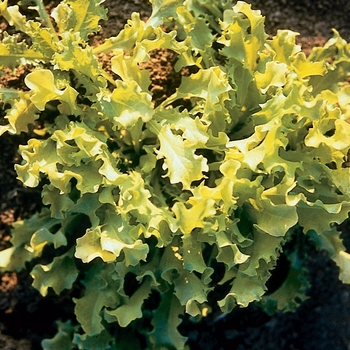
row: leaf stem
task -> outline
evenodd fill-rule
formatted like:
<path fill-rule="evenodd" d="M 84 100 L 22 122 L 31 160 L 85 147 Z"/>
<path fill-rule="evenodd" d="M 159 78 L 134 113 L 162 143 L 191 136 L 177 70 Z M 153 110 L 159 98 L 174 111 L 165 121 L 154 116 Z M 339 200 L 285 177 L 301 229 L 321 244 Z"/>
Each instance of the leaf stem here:
<path fill-rule="evenodd" d="M 102 44 L 93 48 L 92 52 L 96 55 L 103 53 L 106 53 L 112 51 L 118 47 L 120 43 L 117 37 L 112 37 L 108 39 Z"/>
<path fill-rule="evenodd" d="M 19 91 L 15 89 L 5 88 L 0 88 L 0 99 L 2 95 L 14 95 L 18 96 L 19 95 Z"/>
<path fill-rule="evenodd" d="M 59 40 L 59 38 L 57 33 L 46 10 L 44 4 L 42 0 L 35 0 L 36 4 L 37 4 L 37 8 L 40 18 L 44 21 L 45 25 L 49 28 L 52 33 L 54 39 L 57 43 Z"/>

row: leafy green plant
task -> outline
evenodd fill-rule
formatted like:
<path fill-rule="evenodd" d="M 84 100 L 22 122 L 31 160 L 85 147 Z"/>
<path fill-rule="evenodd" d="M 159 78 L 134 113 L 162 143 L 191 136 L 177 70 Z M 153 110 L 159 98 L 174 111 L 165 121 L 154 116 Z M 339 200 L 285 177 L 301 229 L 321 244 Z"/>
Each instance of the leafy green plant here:
<path fill-rule="evenodd" d="M 134 12 L 126 27 L 116 36 L 95 47 L 89 45 L 89 35 L 99 30 L 99 20 L 107 18 L 100 0 L 63 0 L 48 16 L 41 0 L 34 1 L 39 19 L 27 20 L 17 6 L 9 6 L 6 0 L 0 2 L 1 13 L 18 32 L 26 33 L 26 41 L 19 41 L 19 34 L 4 34 L 0 47 L 0 64 L 15 69 L 21 65 L 30 65 L 33 70 L 25 77 L 26 91 L 0 89 L 7 120 L 0 128 L 0 133 L 17 134 L 30 131 L 37 134 L 19 149 L 23 162 L 15 167 L 19 178 L 28 187 L 42 186 L 43 210 L 28 220 L 14 223 L 12 247 L 0 253 L 3 270 L 19 270 L 30 267 L 34 285 L 45 297 L 50 287 L 56 294 L 80 285 L 82 295 L 74 299 L 76 320 L 58 323 L 58 335 L 42 342 L 43 349 L 118 349 L 143 347 L 132 334 L 142 333 L 148 348 L 186 348 L 186 339 L 177 329 L 185 313 L 196 319 L 206 316 L 212 307 L 207 297 L 214 298 L 224 314 L 257 301 L 270 310 L 292 310 L 303 297 L 304 269 L 296 248 L 287 251 L 291 266 L 287 278 L 275 292 L 267 293 L 266 285 L 286 243 L 302 231 L 319 249 L 326 249 L 340 268 L 340 280 L 350 283 L 349 259 L 335 226 L 347 219 L 350 208 L 350 179 L 347 165 L 350 146 L 350 86 L 347 80 L 350 67 L 350 46 L 336 32 L 324 47 L 314 48 L 308 58 L 295 43 L 296 33 L 283 29 L 273 37 L 266 36 L 262 14 L 243 2 L 195 0 L 153 0 L 153 13 L 146 23 Z M 192 75 L 184 76 L 176 92 L 157 105 L 152 99 L 150 74 L 143 67 L 153 49 L 169 49 L 177 54 L 176 70 L 191 66 Z M 105 70 L 99 56 L 111 52 L 110 71 Z"/>

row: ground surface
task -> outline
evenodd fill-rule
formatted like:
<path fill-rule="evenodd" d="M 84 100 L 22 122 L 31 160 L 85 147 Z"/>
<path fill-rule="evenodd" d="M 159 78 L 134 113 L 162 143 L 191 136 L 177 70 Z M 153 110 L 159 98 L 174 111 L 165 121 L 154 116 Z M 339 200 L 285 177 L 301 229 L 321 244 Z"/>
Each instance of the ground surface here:
<path fill-rule="evenodd" d="M 269 317 L 254 306 L 244 310 L 237 310 L 224 318 L 207 321 L 199 324 L 184 322 L 181 331 L 190 338 L 191 349 L 216 350 L 225 349 L 280 350 L 329 350 L 343 350 L 350 349 L 350 286 L 344 285 L 338 281 L 336 266 L 321 252 L 312 252 L 308 263 L 310 272 L 311 287 L 308 293 L 310 298 L 302 304 L 296 312 Z M 25 274 L 8 273 L 2 276 L 0 284 L 0 349 L 13 349 L 30 350 L 40 349 L 40 340 L 46 337 L 52 337 L 55 332 L 53 321 L 59 316 L 64 316 L 69 313 L 70 305 L 64 294 L 58 298 L 51 296 L 44 299 L 31 286 L 30 277 Z M 300 33 L 299 41 L 305 51 L 316 45 L 323 44 L 331 35 L 331 28 L 336 28 L 346 40 L 350 41 L 350 28 L 349 24 L 350 4 L 349 0 L 251 0 L 253 7 L 261 10 L 266 17 L 266 27 L 269 34 L 275 34 L 277 29 L 290 29 Z M 13 165 L 20 160 L 17 154 L 18 144 L 26 142 L 25 138 L 5 135 L 0 138 L 0 249 L 8 246 L 10 226 L 14 220 L 27 217 L 40 208 L 40 192 L 25 190 L 16 179 Z M 139 11 L 144 19 L 150 14 L 150 4 L 145 0 L 106 0 L 105 5 L 109 10 L 109 21 L 103 23 L 103 28 L 97 40 L 116 35 L 132 12 Z M 165 92 L 171 90 L 178 77 L 172 75 L 173 56 L 163 52 L 165 59 L 161 60 L 162 51 L 152 57 L 153 90 L 160 100 Z M 16 87 L 22 84 L 24 72 L 18 72 L 18 76 L 0 81 L 2 85 Z M 346 242 L 350 242 L 350 224 L 341 228 Z M 5 28 L 7 23 L 0 21 L 0 28 Z M 46 1 L 49 6 L 59 1 Z M 18 1 L 8 1 L 14 5 Z"/>

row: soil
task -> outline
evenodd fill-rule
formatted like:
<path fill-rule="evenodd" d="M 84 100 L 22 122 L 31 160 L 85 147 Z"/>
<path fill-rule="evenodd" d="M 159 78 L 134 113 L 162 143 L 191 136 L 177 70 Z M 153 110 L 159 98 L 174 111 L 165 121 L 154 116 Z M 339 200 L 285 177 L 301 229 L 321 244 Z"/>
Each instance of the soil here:
<path fill-rule="evenodd" d="M 309 299 L 303 302 L 296 312 L 280 314 L 270 317 L 254 305 L 244 309 L 237 309 L 225 317 L 213 317 L 195 324 L 185 319 L 180 329 L 183 334 L 189 337 L 189 343 L 192 350 L 223 350 L 230 349 L 273 350 L 277 349 L 286 350 L 343 350 L 350 349 L 350 286 L 342 284 L 338 279 L 338 269 L 324 252 L 311 251 L 308 262 L 310 285 L 308 292 Z M 31 287 L 31 277 L 26 273 L 8 272 L 1 276 L 0 287 L 0 349 L 15 350 L 33 350 L 40 349 L 40 341 L 55 334 L 54 319 L 68 317 L 72 307 L 67 296 L 63 294 L 59 297 L 52 295 L 42 298 L 36 290 Z M 306 54 L 314 46 L 322 45 L 332 34 L 332 27 L 336 28 L 345 39 L 350 41 L 350 29 L 349 25 L 350 5 L 349 0 L 251 0 L 252 8 L 259 9 L 266 18 L 266 31 L 273 36 L 278 29 L 290 29 L 300 33 L 299 42 Z M 17 179 L 13 166 L 19 162 L 18 145 L 26 142 L 26 136 L 10 136 L 6 134 L 0 138 L 0 249 L 8 248 L 11 225 L 14 221 L 28 217 L 41 208 L 40 191 L 25 189 Z M 146 19 L 150 14 L 150 4 L 145 0 L 106 0 L 104 4 L 109 10 L 109 20 L 102 23 L 102 31 L 93 39 L 100 41 L 104 38 L 116 35 L 133 12 L 140 12 L 141 18 Z M 152 71 L 152 89 L 157 103 L 177 85 L 182 73 L 176 74 L 173 69 L 174 55 L 166 50 L 152 53 L 151 62 L 146 68 Z M 6 75 L 6 79 L 1 78 L 0 85 L 22 88 L 25 71 L 18 71 L 16 76 Z M 350 221 L 340 227 L 347 249 L 350 250 Z M 60 1 L 45 1 L 49 9 Z M 0 18 L 0 29 L 4 30 L 8 24 Z M 0 110 L 0 120 L 4 113 Z M 18 1 L 9 1 L 11 5 Z"/>

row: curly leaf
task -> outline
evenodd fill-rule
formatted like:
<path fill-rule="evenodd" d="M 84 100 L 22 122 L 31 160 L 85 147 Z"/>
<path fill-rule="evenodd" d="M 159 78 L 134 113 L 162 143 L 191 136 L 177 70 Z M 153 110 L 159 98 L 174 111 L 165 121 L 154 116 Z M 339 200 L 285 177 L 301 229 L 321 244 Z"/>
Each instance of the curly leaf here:
<path fill-rule="evenodd" d="M 35 214 L 30 218 L 26 220 L 21 220 L 13 223 L 12 237 L 11 240 L 12 247 L 5 249 L 0 252 L 0 267 L 5 268 L 8 270 L 13 270 L 20 271 L 25 267 L 25 263 L 32 260 L 35 256 L 35 250 L 29 245 L 34 234 L 41 235 L 54 228 L 58 223 L 57 219 L 50 217 L 50 212 L 45 208 L 42 212 Z M 59 233 L 58 239 L 56 244 L 61 245 L 65 243 L 63 238 Z M 56 241 L 56 237 L 53 237 L 52 241 Z M 45 245 L 47 242 L 41 242 Z"/>
<path fill-rule="evenodd" d="M 292 206 L 285 204 L 281 204 L 277 205 L 272 203 L 270 199 L 262 199 L 255 201 L 251 200 L 250 202 L 251 206 L 247 207 L 249 213 L 252 220 L 258 228 L 267 233 L 273 236 L 277 237 L 284 236 L 288 230 L 295 225 L 298 221 L 298 217 L 296 208 Z"/>
<path fill-rule="evenodd" d="M 10 103 L 11 105 L 10 109 L 6 113 L 6 118 L 9 123 L 8 125 L 0 126 L 0 135 L 7 131 L 11 134 L 19 134 L 22 132 L 28 132 L 29 125 L 34 124 L 39 117 L 39 111 L 30 99 L 30 94 L 22 92 L 18 92 L 16 97 L 14 99 L 10 99 L 6 98 L 6 93 L 2 94 L 0 89 L 0 95 L 4 101 L 6 99 L 6 103 Z"/>
<path fill-rule="evenodd" d="M 27 75 L 25 79 L 25 83 L 32 91 L 31 100 L 34 104 L 39 110 L 43 111 L 47 102 L 54 100 L 58 100 L 66 102 L 70 108 L 72 113 L 77 112 L 76 99 L 78 92 L 70 86 L 67 86 L 64 90 L 60 90 L 56 88 L 54 80 L 54 74 L 49 70 L 45 69 L 41 69 L 32 72 Z"/>
<path fill-rule="evenodd" d="M 222 300 L 218 301 L 218 304 L 223 312 L 227 313 L 231 312 L 233 308 L 237 305 L 243 307 L 247 307 L 251 302 L 255 301 L 259 301 L 266 291 L 265 283 L 263 283 L 267 281 L 261 281 L 260 278 L 249 276 L 243 273 L 239 272 L 232 283 L 232 287 L 230 291 Z"/>
<path fill-rule="evenodd" d="M 74 333 L 76 327 L 72 326 L 71 321 L 62 322 L 58 320 L 59 321 L 56 321 L 58 327 L 58 331 L 54 337 L 50 339 L 44 339 L 41 343 L 43 350 L 58 350 L 65 349 L 69 350 L 74 349 L 74 346 L 72 342 L 73 333 Z"/>
<path fill-rule="evenodd" d="M 117 88 L 110 94 L 103 95 L 98 107 L 102 109 L 103 116 L 111 120 L 113 129 L 120 128 L 130 128 L 134 126 L 140 118 L 144 122 L 150 121 L 154 113 L 150 93 L 142 92 L 140 86 L 135 82 L 123 82 L 117 81 Z"/>
<path fill-rule="evenodd" d="M 266 70 L 264 73 L 256 72 L 254 76 L 256 81 L 257 87 L 264 93 L 266 93 L 268 89 L 272 86 L 279 86 L 281 87 L 285 85 L 286 81 L 285 76 L 287 72 L 287 66 L 283 63 L 271 62 L 266 63 Z"/>
<path fill-rule="evenodd" d="M 101 5 L 105 0 L 91 0 L 87 2 L 84 0 L 66 0 L 56 8 L 52 15 L 58 24 L 59 28 L 62 33 L 72 30 L 74 32 L 79 32 L 81 37 L 85 40 L 88 39 L 88 35 L 94 32 L 98 32 L 100 28 L 98 22 L 102 19 L 106 19 L 106 9 Z"/>
<path fill-rule="evenodd" d="M 139 63 L 136 61 L 134 56 L 125 57 L 125 53 L 121 52 L 112 57 L 111 62 L 111 68 L 113 72 L 119 75 L 124 82 L 128 82 L 132 85 L 136 83 L 135 89 L 138 84 L 141 87 L 142 91 L 148 91 L 151 81 L 149 77 L 150 73 L 146 70 L 141 70 L 139 67 Z"/>
<path fill-rule="evenodd" d="M 53 258 L 53 262 L 47 265 L 37 265 L 32 269 L 31 274 L 33 281 L 32 285 L 44 296 L 46 296 L 48 291 L 49 287 L 53 288 L 56 294 L 60 294 L 64 289 L 70 289 L 75 281 L 79 273 L 74 261 L 72 258 L 73 256 L 73 249 L 72 249 L 64 255 Z"/>
<path fill-rule="evenodd" d="M 229 234 L 224 232 L 219 232 L 216 236 L 218 248 L 219 252 L 216 258 L 218 262 L 222 262 L 226 264 L 228 269 L 230 269 L 234 266 L 238 264 L 242 264 L 249 259 L 249 255 L 242 253 L 239 249 L 238 244 L 232 243 L 232 239 L 230 239 Z"/>
<path fill-rule="evenodd" d="M 304 53 L 299 53 L 294 56 L 293 63 L 294 68 L 295 68 L 299 78 L 303 79 L 306 77 L 317 75 L 323 76 L 327 71 L 326 66 L 324 62 L 313 62 L 307 61 L 307 60 Z"/>
<path fill-rule="evenodd" d="M 176 17 L 176 11 L 178 7 L 182 5 L 183 1 L 181 0 L 151 0 L 152 6 L 152 13 L 150 17 L 147 22 L 149 24 L 155 27 L 159 26 L 159 24 L 163 23 L 164 19 L 167 19 L 172 17 Z"/>
<path fill-rule="evenodd" d="M 289 270 L 288 274 L 283 283 L 276 291 L 268 295 L 263 297 L 262 303 L 264 306 L 266 311 L 271 314 L 275 314 L 276 310 L 286 312 L 293 312 L 300 303 L 308 299 L 306 295 L 306 291 L 309 286 L 305 279 L 305 270 L 292 266 Z"/>
<path fill-rule="evenodd" d="M 291 58 L 301 50 L 300 46 L 296 45 L 296 37 L 298 33 L 288 30 L 281 30 L 279 29 L 274 37 L 270 38 L 266 40 L 268 47 L 274 51 L 276 56 L 275 57 L 276 61 L 286 64 L 290 66 L 291 62 Z"/>
<path fill-rule="evenodd" d="M 80 299 L 73 298 L 75 305 L 75 314 L 83 329 L 88 336 L 95 336 L 100 334 L 104 330 L 104 326 L 102 324 L 102 311 L 105 307 L 109 307 L 115 308 L 120 301 L 120 298 L 117 292 L 120 286 L 118 281 L 113 279 L 113 274 L 115 274 L 114 268 L 112 264 L 111 265 L 101 266 L 101 262 L 93 263 L 84 280 L 85 288 L 84 294 Z"/>
<path fill-rule="evenodd" d="M 211 226 L 210 220 L 206 222 L 205 219 L 212 217 L 217 212 L 214 206 L 215 202 L 213 199 L 209 199 L 205 200 L 201 199 L 197 199 L 192 197 L 186 204 L 179 202 L 175 203 L 172 210 L 175 214 L 179 227 L 184 234 L 190 234 L 194 228 L 203 228 L 207 226 L 207 225 Z"/>
<path fill-rule="evenodd" d="M 143 230 L 141 225 L 132 226 L 120 216 L 110 212 L 111 211 L 106 211 L 106 215 L 105 222 L 101 229 L 101 247 L 104 251 L 113 253 L 114 257 L 119 257 L 122 251 L 124 252 L 126 266 L 136 266 L 141 260 L 146 261 L 146 258 L 149 251 L 148 245 L 143 243 L 139 238 Z"/>
<path fill-rule="evenodd" d="M 157 152 L 157 158 L 160 159 L 164 158 L 163 170 L 166 170 L 171 183 L 181 183 L 184 189 L 190 188 L 192 182 L 204 178 L 203 172 L 208 171 L 208 166 L 206 160 L 203 156 L 199 156 L 195 154 L 197 146 L 184 140 L 182 136 L 174 134 L 169 125 L 160 125 L 154 122 L 151 123 L 149 123 L 151 130 L 158 136 L 160 143 L 160 148 Z"/>
<path fill-rule="evenodd" d="M 222 53 L 227 56 L 235 59 L 242 63 L 245 67 L 254 70 L 257 64 L 258 52 L 263 48 L 265 40 L 267 36 L 264 29 L 264 18 L 261 16 L 260 11 L 251 9 L 251 5 L 239 0 L 232 10 L 228 10 L 224 11 L 224 17 L 221 23 L 222 35 L 218 40 L 218 42 L 226 46 L 222 49 Z"/>
<path fill-rule="evenodd" d="M 17 30 L 25 32 L 26 17 L 19 12 L 19 8 L 18 5 L 10 6 L 8 6 L 8 0 L 4 0 L 0 2 L 0 10 L 1 14 L 8 22 L 11 26 L 15 26 Z"/>
<path fill-rule="evenodd" d="M 177 329 L 177 328 L 181 322 L 179 315 L 183 313 L 184 309 L 180 304 L 176 296 L 173 295 L 171 290 L 167 293 L 162 294 L 161 302 L 159 306 L 155 312 L 153 317 L 152 324 L 154 328 L 149 334 L 150 342 L 155 346 L 163 346 L 167 348 L 174 348 L 179 350 L 183 350 L 187 338 L 182 336 Z"/>
<path fill-rule="evenodd" d="M 34 233 L 31 238 L 30 243 L 30 247 L 33 252 L 35 257 L 37 257 L 41 255 L 44 248 L 47 244 L 53 244 L 55 248 L 56 248 L 67 245 L 67 240 L 62 230 L 58 230 L 57 232 L 53 233 L 51 233 L 45 226 Z M 29 246 L 28 249 L 29 251 Z"/>
<path fill-rule="evenodd" d="M 105 310 L 105 312 L 109 317 L 118 319 L 118 324 L 122 327 L 126 327 L 132 321 L 143 316 L 142 307 L 144 303 L 145 299 L 147 299 L 151 291 L 150 284 L 151 286 L 151 279 L 146 277 L 146 280 L 142 282 L 141 286 L 139 287 L 126 303 L 120 306 L 114 310 Z M 111 319 L 108 320 L 111 321 Z"/>
<path fill-rule="evenodd" d="M 32 21 L 28 21 L 26 25 L 26 32 L 31 38 L 33 43 L 32 47 L 36 52 L 40 52 L 43 56 L 43 60 L 47 61 L 51 60 L 53 54 L 58 50 L 56 32 L 55 33 L 52 27 L 51 31 L 49 28 L 42 28 L 40 23 Z"/>
<path fill-rule="evenodd" d="M 77 239 L 75 257 L 80 259 L 84 262 L 87 263 L 99 257 L 104 261 L 107 262 L 115 261 L 116 255 L 101 248 L 101 230 L 98 226 L 97 228 L 87 230 L 84 236 Z"/>
<path fill-rule="evenodd" d="M 174 279 L 175 293 L 176 296 L 179 300 L 181 305 L 184 305 L 186 308 L 186 313 L 187 313 L 194 317 L 200 314 L 201 312 L 198 305 L 203 303 L 207 301 L 207 296 L 211 289 L 205 284 L 209 281 L 203 281 L 208 277 L 206 274 L 202 275 L 206 277 L 201 280 L 195 275 L 188 271 L 183 271 L 178 278 Z M 209 274 L 213 272 L 208 270 Z"/>
<path fill-rule="evenodd" d="M 333 257 L 333 259 L 336 263 L 340 269 L 339 279 L 344 283 L 350 284 L 350 254 L 344 251 L 340 251 L 337 255 Z"/>
<path fill-rule="evenodd" d="M 260 267 L 263 266 L 270 264 L 276 261 L 282 249 L 283 237 L 273 237 L 258 229 L 253 230 L 254 239 L 254 243 L 249 247 L 244 250 L 249 257 L 244 263 L 239 266 L 239 271 L 251 277 L 258 276 Z"/>
<path fill-rule="evenodd" d="M 53 61 L 55 64 L 55 68 L 65 71 L 73 70 L 79 74 L 83 74 L 90 78 L 92 82 L 97 85 L 106 86 L 101 79 L 101 71 L 96 57 L 92 53 L 92 48 L 88 46 L 84 48 L 79 45 L 81 40 L 80 36 L 75 32 L 73 33 L 69 32 L 64 34 L 63 39 L 59 41 L 57 52 L 53 56 Z"/>
<path fill-rule="evenodd" d="M 219 67 L 210 67 L 212 68 L 199 70 L 198 72 L 182 79 L 182 82 L 176 93 L 163 102 L 164 106 L 177 99 L 196 97 L 203 99 L 203 112 L 205 116 L 205 119 L 209 117 L 210 113 L 217 111 L 225 111 L 224 105 L 224 101 L 229 99 L 229 95 L 228 93 L 232 88 L 229 83 L 227 77 Z"/>
<path fill-rule="evenodd" d="M 18 44 L 17 37 L 10 37 L 5 34 L 5 38 L 3 40 L 0 44 L 0 58 L 1 60 L 0 64 L 0 68 L 9 67 L 13 69 L 20 65 L 24 65 L 28 63 L 32 63 L 41 61 L 44 57 L 42 53 L 38 52 L 33 49 L 27 47 L 24 42 Z"/>
<path fill-rule="evenodd" d="M 86 334 L 82 334 L 74 333 L 73 344 L 78 345 L 78 349 L 87 350 L 101 350 L 99 349 L 110 350 L 115 349 L 115 338 L 105 330 L 104 329 L 101 333 L 93 336 L 89 336 Z"/>

